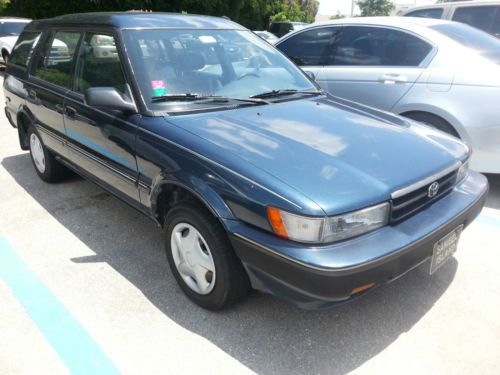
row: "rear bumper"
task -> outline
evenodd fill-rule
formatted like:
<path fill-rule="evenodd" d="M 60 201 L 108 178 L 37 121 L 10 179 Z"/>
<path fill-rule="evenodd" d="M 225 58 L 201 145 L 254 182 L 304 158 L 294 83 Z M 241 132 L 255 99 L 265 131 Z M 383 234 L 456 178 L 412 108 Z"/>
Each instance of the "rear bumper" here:
<path fill-rule="evenodd" d="M 482 210 L 488 191 L 488 184 L 484 176 L 472 171 L 463 182 L 454 188 L 452 192 L 421 212 L 395 226 L 388 226 L 363 236 L 342 242 L 321 247 L 307 247 L 302 244 L 293 243 L 236 222 L 226 223 L 231 233 L 230 237 L 234 248 L 248 272 L 254 288 L 267 292 L 299 307 L 311 309 L 325 308 L 354 298 L 351 294 L 354 289 L 363 285 L 372 283 L 376 286 L 392 281 L 417 266 L 431 257 L 434 243 L 462 224 L 467 227 Z"/>

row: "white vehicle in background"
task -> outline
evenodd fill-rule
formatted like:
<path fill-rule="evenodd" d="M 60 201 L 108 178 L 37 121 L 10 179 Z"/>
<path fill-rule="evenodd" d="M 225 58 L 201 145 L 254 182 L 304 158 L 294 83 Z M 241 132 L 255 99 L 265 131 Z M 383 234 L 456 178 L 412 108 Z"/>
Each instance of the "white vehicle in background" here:
<path fill-rule="evenodd" d="M 279 38 L 270 32 L 266 31 L 254 31 L 255 34 L 266 41 L 271 44 L 275 44 Z"/>
<path fill-rule="evenodd" d="M 90 42 L 91 46 L 93 49 L 93 53 L 94 57 L 99 58 L 110 58 L 117 57 L 117 52 L 113 37 L 104 35 L 95 35 Z"/>
<path fill-rule="evenodd" d="M 11 51 L 18 38 L 24 27 L 32 20 L 28 19 L 11 17 L 7 18 L 0 18 L 0 60 L 6 64 L 10 56 Z"/>
<path fill-rule="evenodd" d="M 405 12 L 402 16 L 409 17 L 418 17 L 425 18 L 444 19 L 464 23 L 482 30 L 500 38 L 500 1 L 484 1 L 465 1 L 441 3 L 433 5 L 423 6 L 412 8 Z"/>

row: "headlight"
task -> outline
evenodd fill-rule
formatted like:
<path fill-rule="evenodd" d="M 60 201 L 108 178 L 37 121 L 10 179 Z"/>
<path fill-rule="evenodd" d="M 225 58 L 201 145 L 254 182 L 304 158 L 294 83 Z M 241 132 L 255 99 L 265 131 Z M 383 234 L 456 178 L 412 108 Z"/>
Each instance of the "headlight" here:
<path fill-rule="evenodd" d="M 268 219 L 275 233 L 282 237 L 300 242 L 317 243 L 327 243 L 341 240 L 360 235 L 384 226 L 388 223 L 389 211 L 389 204 L 388 202 L 360 210 L 341 215 L 323 218 L 304 217 L 271 207 L 267 208 Z"/>
<path fill-rule="evenodd" d="M 469 166 L 469 161 L 467 160 L 461 165 L 457 173 L 457 175 L 456 179 L 457 183 L 463 180 L 466 176 L 468 172 Z"/>

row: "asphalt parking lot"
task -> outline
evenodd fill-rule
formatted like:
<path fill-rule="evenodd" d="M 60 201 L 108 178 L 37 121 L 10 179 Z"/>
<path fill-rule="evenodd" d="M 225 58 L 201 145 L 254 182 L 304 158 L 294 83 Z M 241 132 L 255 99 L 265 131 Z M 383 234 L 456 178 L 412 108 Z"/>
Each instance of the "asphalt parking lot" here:
<path fill-rule="evenodd" d="M 255 293 L 246 301 L 227 311 L 212 313 L 195 306 L 183 295 L 169 271 L 164 254 L 162 232 L 149 220 L 89 182 L 77 177 L 56 185 L 45 184 L 36 176 L 28 154 L 19 149 L 16 130 L 11 127 L 2 112 L 0 122 L 0 374 L 114 374 L 220 374 L 224 373 L 293 374 L 402 374 L 497 374 L 500 366 L 500 282 L 498 278 L 500 261 L 500 176 L 490 176 L 491 191 L 486 207 L 476 221 L 464 232 L 456 255 L 431 277 L 427 263 L 392 283 L 377 289 L 364 298 L 328 311 L 303 311 L 289 306 L 269 296 Z"/>

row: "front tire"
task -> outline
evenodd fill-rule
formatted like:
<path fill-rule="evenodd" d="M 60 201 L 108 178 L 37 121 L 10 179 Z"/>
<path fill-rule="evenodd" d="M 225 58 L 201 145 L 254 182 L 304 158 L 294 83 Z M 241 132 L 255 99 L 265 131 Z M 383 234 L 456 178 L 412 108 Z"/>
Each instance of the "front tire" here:
<path fill-rule="evenodd" d="M 60 181 L 68 175 L 68 169 L 65 167 L 56 160 L 54 155 L 46 148 L 34 126 L 30 126 L 27 135 L 31 159 L 38 175 L 43 181 L 51 183 Z"/>
<path fill-rule="evenodd" d="M 186 202 L 173 207 L 169 212 L 166 219 L 165 243 L 166 253 L 170 268 L 177 282 L 183 291 L 193 302 L 206 309 L 217 310 L 228 307 L 241 300 L 247 295 L 250 289 L 250 283 L 247 275 L 240 261 L 234 252 L 224 229 L 218 220 L 202 206 L 194 203 Z"/>

